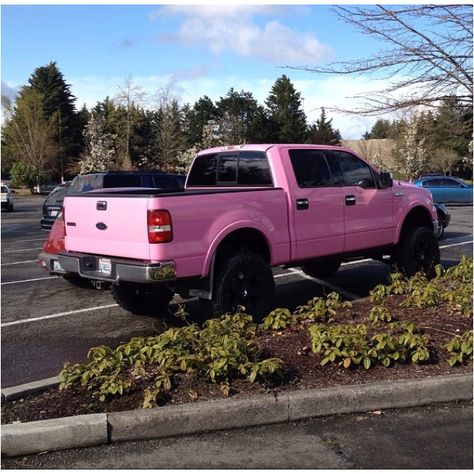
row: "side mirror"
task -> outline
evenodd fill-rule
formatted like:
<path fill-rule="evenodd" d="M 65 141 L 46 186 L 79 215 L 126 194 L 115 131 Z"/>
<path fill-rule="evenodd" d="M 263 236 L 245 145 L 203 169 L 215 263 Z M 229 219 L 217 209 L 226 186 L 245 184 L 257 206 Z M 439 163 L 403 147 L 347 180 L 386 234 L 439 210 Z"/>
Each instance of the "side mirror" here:
<path fill-rule="evenodd" d="M 393 181 L 391 173 L 386 171 L 382 171 L 379 176 L 379 184 L 382 189 L 389 188 L 393 186 Z"/>

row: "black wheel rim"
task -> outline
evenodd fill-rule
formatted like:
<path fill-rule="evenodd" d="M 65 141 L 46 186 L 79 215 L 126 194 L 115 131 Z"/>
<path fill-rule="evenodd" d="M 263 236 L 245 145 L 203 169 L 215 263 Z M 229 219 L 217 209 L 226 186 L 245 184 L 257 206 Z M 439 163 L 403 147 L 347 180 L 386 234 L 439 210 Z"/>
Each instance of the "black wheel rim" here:
<path fill-rule="evenodd" d="M 434 261 L 434 252 L 432 243 L 431 239 L 421 237 L 416 240 L 414 247 L 414 252 L 413 256 L 416 270 L 420 270 L 425 271 L 429 270 L 432 266 Z"/>
<path fill-rule="evenodd" d="M 259 306 L 259 302 L 264 293 L 264 285 L 263 280 L 256 271 L 249 269 L 242 270 L 238 270 L 231 276 L 226 294 L 226 306 L 232 311 L 236 311 L 238 306 L 244 306 L 248 312 L 250 312 Z"/>

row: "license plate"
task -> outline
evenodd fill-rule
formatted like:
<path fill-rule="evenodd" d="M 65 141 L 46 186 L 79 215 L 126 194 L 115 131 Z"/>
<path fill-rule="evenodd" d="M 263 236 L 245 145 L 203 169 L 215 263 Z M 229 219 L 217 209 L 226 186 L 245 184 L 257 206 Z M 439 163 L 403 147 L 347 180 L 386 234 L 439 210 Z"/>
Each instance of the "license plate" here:
<path fill-rule="evenodd" d="M 53 260 L 53 271 L 59 271 L 63 270 L 59 262 L 55 260 Z"/>
<path fill-rule="evenodd" d="M 112 268 L 111 264 L 111 260 L 106 258 L 99 258 L 98 265 L 98 271 L 105 274 L 110 275 L 111 273 Z"/>
<path fill-rule="evenodd" d="M 58 210 L 50 210 L 49 213 L 51 217 L 57 217 L 57 216 L 59 212 Z"/>

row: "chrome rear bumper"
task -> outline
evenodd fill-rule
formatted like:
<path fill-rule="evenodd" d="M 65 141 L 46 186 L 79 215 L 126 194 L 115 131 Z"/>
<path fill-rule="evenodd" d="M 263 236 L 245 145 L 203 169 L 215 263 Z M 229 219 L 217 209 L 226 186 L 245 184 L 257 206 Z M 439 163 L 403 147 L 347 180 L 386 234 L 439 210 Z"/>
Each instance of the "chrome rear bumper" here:
<path fill-rule="evenodd" d="M 174 261 L 170 261 L 157 263 L 150 263 L 135 261 L 129 261 L 124 259 L 86 254 L 68 252 L 58 254 L 58 260 L 62 268 L 67 272 L 72 272 L 77 273 L 84 278 L 114 282 L 122 281 L 127 282 L 146 283 L 150 283 L 173 280 L 176 278 L 176 266 Z"/>

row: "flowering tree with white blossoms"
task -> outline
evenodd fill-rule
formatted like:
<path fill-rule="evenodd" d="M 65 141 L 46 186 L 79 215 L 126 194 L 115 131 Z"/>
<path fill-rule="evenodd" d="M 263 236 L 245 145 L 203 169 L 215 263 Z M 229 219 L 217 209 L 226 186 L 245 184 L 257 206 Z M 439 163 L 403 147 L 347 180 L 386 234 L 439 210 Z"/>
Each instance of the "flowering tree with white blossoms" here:
<path fill-rule="evenodd" d="M 115 140 L 115 135 L 104 131 L 105 120 L 99 115 L 93 114 L 85 128 L 84 132 L 84 136 L 86 144 L 86 151 L 83 153 L 80 165 L 80 174 L 82 174 L 94 171 L 101 172 L 108 171 L 114 166 L 115 150 L 114 142 Z"/>
<path fill-rule="evenodd" d="M 416 115 L 407 123 L 407 127 L 405 131 L 402 135 L 398 150 L 400 158 L 397 165 L 397 170 L 409 176 L 407 177 L 411 180 L 421 173 L 423 170 L 427 160 L 427 151 L 424 145 L 425 141 L 425 138 L 418 138 L 418 119 Z"/>

